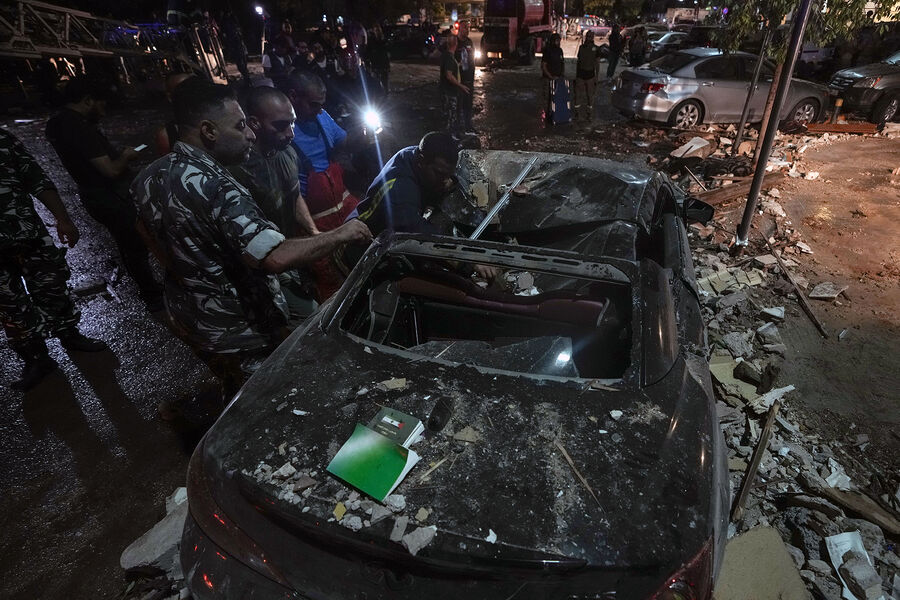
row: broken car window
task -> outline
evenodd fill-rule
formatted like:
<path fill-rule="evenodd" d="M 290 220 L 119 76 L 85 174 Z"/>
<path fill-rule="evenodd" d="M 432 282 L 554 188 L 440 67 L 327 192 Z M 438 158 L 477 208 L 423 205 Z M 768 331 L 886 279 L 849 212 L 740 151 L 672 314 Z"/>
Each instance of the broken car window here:
<path fill-rule="evenodd" d="M 542 272 L 508 271 L 490 286 L 480 285 L 457 270 L 439 262 L 390 252 L 373 269 L 366 284 L 359 290 L 341 324 L 343 330 L 372 342 L 404 350 L 429 358 L 526 374 L 581 378 L 621 378 L 629 364 L 631 344 L 631 288 L 627 284 Z"/>

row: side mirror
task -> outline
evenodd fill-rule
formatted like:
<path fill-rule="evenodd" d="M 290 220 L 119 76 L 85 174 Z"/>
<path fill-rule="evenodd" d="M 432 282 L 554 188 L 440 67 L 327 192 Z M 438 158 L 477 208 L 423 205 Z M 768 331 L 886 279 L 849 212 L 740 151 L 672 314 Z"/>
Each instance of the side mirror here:
<path fill-rule="evenodd" d="M 694 197 L 689 197 L 684 200 L 685 219 L 687 223 L 697 222 L 705 225 L 712 219 L 715 213 L 715 209 L 710 205 Z"/>

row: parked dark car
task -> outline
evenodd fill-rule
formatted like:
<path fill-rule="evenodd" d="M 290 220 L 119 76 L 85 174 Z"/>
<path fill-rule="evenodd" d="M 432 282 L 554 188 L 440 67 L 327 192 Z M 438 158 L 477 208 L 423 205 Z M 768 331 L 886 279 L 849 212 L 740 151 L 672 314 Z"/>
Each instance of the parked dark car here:
<path fill-rule="evenodd" d="M 689 199 L 666 177 L 653 171 L 595 158 L 543 154 L 484 241 L 433 235 L 384 234 L 374 242 L 337 294 L 281 345 L 237 395 L 195 450 L 188 473 L 189 514 L 180 548 L 184 574 L 195 599 L 276 598 L 431 600 L 535 598 L 709 599 L 720 566 L 726 534 L 729 491 L 724 452 L 706 358 L 706 340 L 685 223 L 692 214 L 708 220 L 712 209 Z M 367 423 L 383 405 L 417 417 L 427 426 L 425 438 L 413 446 L 423 460 L 402 480 L 388 509 L 326 474 L 325 468 L 358 423 Z M 468 199 L 470 186 L 483 186 L 491 196 L 510 182 L 533 154 L 494 151 L 465 153 L 457 173 L 462 192 L 448 196 L 436 210 L 462 231 L 471 231 L 484 215 Z M 480 287 L 465 272 L 472 263 L 500 267 L 516 288 Z M 409 534 L 435 536 L 414 555 L 391 532 L 405 527 Z M 476 433 L 467 443 L 457 438 L 468 428 Z"/>
<path fill-rule="evenodd" d="M 687 36 L 681 40 L 677 49 L 685 49 L 701 47 L 706 47 L 708 48 L 717 46 L 716 35 L 722 28 L 715 26 L 695 25 L 689 29 Z"/>
<path fill-rule="evenodd" d="M 429 57 L 437 48 L 434 35 L 415 25 L 401 24 L 386 28 L 385 33 L 388 46 L 392 58 L 422 57 Z"/>
<path fill-rule="evenodd" d="M 895 120 L 900 112 L 900 52 L 896 52 L 879 62 L 842 70 L 834 74 L 828 86 L 830 91 L 843 99 L 843 111 L 864 114 L 872 123 L 882 123 Z"/>
<path fill-rule="evenodd" d="M 685 32 L 665 32 L 660 34 L 652 35 L 649 44 L 649 49 L 648 56 L 649 60 L 653 60 L 668 53 L 676 50 L 681 47 L 682 41 L 688 36 Z"/>
<path fill-rule="evenodd" d="M 611 97 L 612 103 L 622 114 L 670 124 L 685 129 L 702 123 L 726 123 L 739 121 L 757 59 L 754 55 L 741 52 L 726 54 L 714 48 L 693 48 L 665 55 L 649 63 L 646 67 L 627 69 L 620 74 Z M 815 122 L 820 119 L 829 101 L 827 89 L 821 85 L 793 77 L 781 118 L 794 121 Z M 766 61 L 750 103 L 749 120 L 753 122 L 761 119 L 769 89 L 774 77 L 774 65 Z"/>

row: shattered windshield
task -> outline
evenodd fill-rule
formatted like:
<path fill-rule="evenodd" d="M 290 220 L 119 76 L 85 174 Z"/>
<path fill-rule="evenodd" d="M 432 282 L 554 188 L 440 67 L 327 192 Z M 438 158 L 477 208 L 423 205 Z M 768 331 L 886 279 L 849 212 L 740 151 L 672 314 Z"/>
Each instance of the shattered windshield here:
<path fill-rule="evenodd" d="M 389 252 L 376 266 L 340 323 L 343 330 L 372 342 L 407 351 L 426 358 L 526 374 L 572 378 L 615 379 L 623 375 L 630 361 L 631 335 L 631 298 L 629 284 L 537 271 L 507 269 L 489 285 L 467 274 L 472 267 Z"/>

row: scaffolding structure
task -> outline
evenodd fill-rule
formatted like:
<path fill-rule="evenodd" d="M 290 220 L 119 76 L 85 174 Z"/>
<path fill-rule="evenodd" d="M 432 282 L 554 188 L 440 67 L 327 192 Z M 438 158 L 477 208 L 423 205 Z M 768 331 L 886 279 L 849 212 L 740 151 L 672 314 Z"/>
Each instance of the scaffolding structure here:
<path fill-rule="evenodd" d="M 219 37 L 214 27 L 204 23 L 175 27 L 161 23 L 137 24 L 94 16 L 90 13 L 34 0 L 15 0 L 0 3 L 0 59 L 25 60 L 31 70 L 38 61 L 49 60 L 63 64 L 70 75 L 87 71 L 86 62 L 106 61 L 113 64 L 118 76 L 129 84 L 136 75 L 144 76 L 148 72 L 186 71 L 201 74 L 218 83 L 227 83 L 225 62 Z"/>

